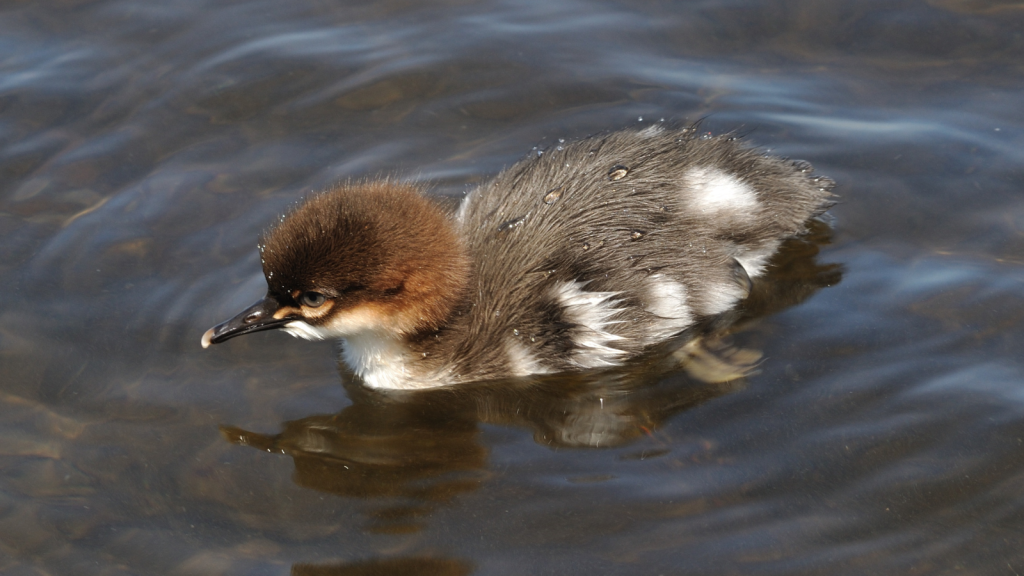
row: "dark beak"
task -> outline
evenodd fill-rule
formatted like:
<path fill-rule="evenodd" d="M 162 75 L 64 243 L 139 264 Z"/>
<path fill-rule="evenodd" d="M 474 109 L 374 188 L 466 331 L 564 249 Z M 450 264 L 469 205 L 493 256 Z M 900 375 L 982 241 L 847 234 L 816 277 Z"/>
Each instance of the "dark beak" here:
<path fill-rule="evenodd" d="M 210 329 L 204 334 L 201 341 L 203 348 L 207 348 L 211 344 L 218 344 L 236 336 L 261 331 L 279 328 L 299 318 L 296 314 L 289 314 L 281 318 L 275 318 L 275 314 L 281 309 L 280 302 L 268 295 L 229 320 Z"/>

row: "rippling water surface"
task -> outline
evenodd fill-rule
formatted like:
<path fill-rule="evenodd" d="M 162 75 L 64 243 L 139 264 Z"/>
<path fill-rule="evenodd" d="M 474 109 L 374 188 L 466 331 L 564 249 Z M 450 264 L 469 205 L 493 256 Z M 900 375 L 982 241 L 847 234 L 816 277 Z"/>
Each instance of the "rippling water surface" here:
<path fill-rule="evenodd" d="M 614 2 L 542 1 L 338 2 L 72 0 L 4 3 L 0 16 L 0 572 L 21 574 L 1023 574 L 1024 553 L 1024 8 L 999 0 Z M 700 346 L 678 350 L 684 368 L 657 355 L 621 371 L 394 396 L 370 392 L 336 366 L 333 344 L 303 342 L 269 332 L 203 351 L 202 332 L 263 294 L 255 242 L 259 232 L 306 192 L 346 179 L 386 174 L 429 183 L 432 194 L 453 199 L 510 163 L 555 141 L 661 120 L 738 133 L 775 154 L 807 160 L 837 182 L 841 201 L 810 237 L 789 243 L 732 328 Z"/>

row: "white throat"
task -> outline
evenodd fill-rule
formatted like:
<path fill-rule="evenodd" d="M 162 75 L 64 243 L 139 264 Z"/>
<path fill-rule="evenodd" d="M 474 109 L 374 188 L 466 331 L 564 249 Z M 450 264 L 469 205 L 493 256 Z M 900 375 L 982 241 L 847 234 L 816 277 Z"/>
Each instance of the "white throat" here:
<path fill-rule="evenodd" d="M 405 367 L 410 351 L 404 343 L 390 335 L 385 335 L 372 331 L 365 331 L 360 333 L 347 335 L 342 338 L 341 358 L 371 388 L 420 388 L 414 384 L 415 380 Z"/>
<path fill-rule="evenodd" d="M 373 388 L 400 389 L 418 389 L 438 386 L 438 379 L 436 375 L 423 375 L 414 370 L 411 364 L 413 353 L 401 338 L 389 331 L 366 329 L 354 330 L 340 330 L 336 328 L 312 326 L 301 320 L 297 320 L 284 325 L 283 330 L 293 336 L 309 340 L 320 340 L 337 338 L 341 340 L 341 358 L 366 385 Z"/>

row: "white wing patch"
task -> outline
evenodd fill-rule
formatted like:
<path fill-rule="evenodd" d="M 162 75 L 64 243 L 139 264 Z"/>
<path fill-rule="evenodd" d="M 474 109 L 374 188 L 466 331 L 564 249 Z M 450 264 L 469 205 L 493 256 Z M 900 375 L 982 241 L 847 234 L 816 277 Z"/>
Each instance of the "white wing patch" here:
<path fill-rule="evenodd" d="M 692 192 L 690 201 L 695 208 L 701 211 L 714 214 L 723 213 L 749 218 L 758 205 L 756 194 L 752 188 L 737 178 L 718 169 L 702 167 L 696 167 L 689 170 L 686 176 L 686 182 Z"/>
<path fill-rule="evenodd" d="M 525 376 L 537 374 L 547 374 L 552 372 L 552 370 L 542 365 L 536 356 L 532 355 L 530 351 L 517 341 L 513 339 L 508 339 L 505 346 L 511 373 L 515 376 Z"/>
<path fill-rule="evenodd" d="M 619 294 L 615 292 L 587 292 L 582 289 L 586 283 L 569 281 L 560 283 L 552 288 L 552 294 L 564 308 L 568 319 L 579 326 L 573 338 L 577 348 L 572 361 L 581 368 L 596 368 L 620 365 L 627 353 L 609 345 L 624 338 L 611 332 L 609 327 L 623 322 L 610 319 L 623 309 L 617 307 L 619 301 L 613 299 Z"/>
<path fill-rule="evenodd" d="M 684 330 L 693 323 L 693 316 L 687 304 L 686 289 L 682 284 L 667 278 L 659 273 L 648 278 L 646 300 L 644 309 L 658 317 L 654 322 L 646 337 L 645 344 L 654 344 L 665 340 Z"/>
<path fill-rule="evenodd" d="M 707 315 L 714 315 L 728 310 L 734 307 L 736 303 L 746 296 L 743 289 L 739 286 L 731 282 L 717 285 L 709 285 L 706 290 L 707 299 L 703 313 Z"/>
<path fill-rule="evenodd" d="M 756 250 L 749 250 L 735 256 L 735 258 L 745 270 L 749 278 L 753 278 L 762 274 L 767 263 L 778 247 L 779 242 L 775 241 L 761 246 Z"/>

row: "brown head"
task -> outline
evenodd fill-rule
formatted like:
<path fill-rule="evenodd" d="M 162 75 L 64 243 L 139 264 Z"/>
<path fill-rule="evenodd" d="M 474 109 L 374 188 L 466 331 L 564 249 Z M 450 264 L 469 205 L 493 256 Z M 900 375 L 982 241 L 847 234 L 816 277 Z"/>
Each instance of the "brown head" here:
<path fill-rule="evenodd" d="M 341 186 L 312 196 L 261 238 L 260 252 L 268 288 L 266 297 L 230 320 L 208 331 L 202 339 L 203 347 L 246 333 L 280 327 L 297 336 L 313 339 L 353 335 L 366 330 L 399 336 L 443 327 L 468 282 L 469 264 L 463 247 L 444 214 L 410 185 L 384 181 Z"/>

